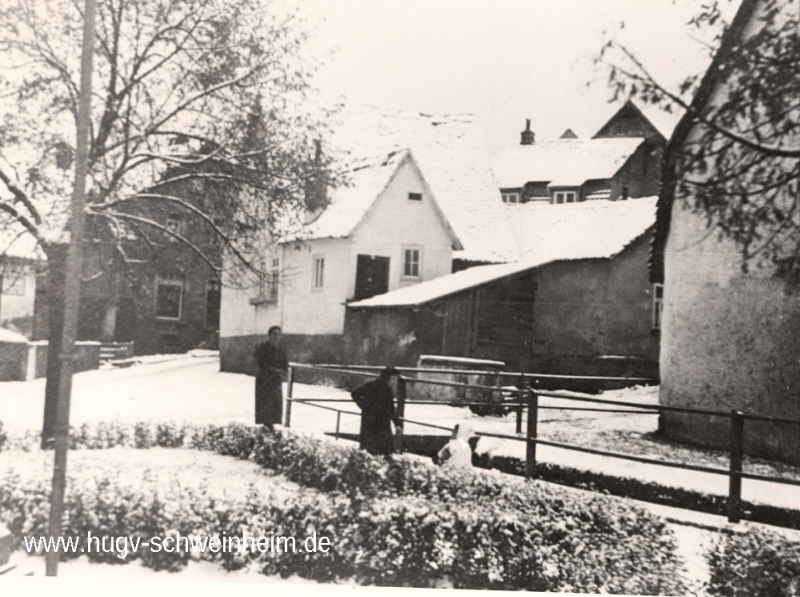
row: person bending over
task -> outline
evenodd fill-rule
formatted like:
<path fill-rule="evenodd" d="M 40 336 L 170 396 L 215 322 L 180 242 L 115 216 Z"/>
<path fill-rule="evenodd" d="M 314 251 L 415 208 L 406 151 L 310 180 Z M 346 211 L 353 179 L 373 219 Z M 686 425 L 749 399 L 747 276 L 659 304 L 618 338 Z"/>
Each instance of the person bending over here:
<path fill-rule="evenodd" d="M 362 385 L 351 393 L 351 397 L 361 410 L 360 448 L 374 455 L 390 456 L 394 451 L 394 438 L 391 426 L 392 421 L 396 427 L 400 425 L 400 421 L 395 409 L 394 395 L 390 382 L 392 378 L 399 376 L 399 372 L 393 367 L 387 367 L 380 372 L 379 378 Z"/>

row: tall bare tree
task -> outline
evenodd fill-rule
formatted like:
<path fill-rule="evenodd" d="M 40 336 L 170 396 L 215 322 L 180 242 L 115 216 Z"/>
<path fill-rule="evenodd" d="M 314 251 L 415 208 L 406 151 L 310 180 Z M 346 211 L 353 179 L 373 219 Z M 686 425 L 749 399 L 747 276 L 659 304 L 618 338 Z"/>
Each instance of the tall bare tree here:
<path fill-rule="evenodd" d="M 232 271 L 261 276 L 259 256 L 275 238 L 277 224 L 302 207 L 305 191 L 324 166 L 313 142 L 323 135 L 328 113 L 309 99 L 310 57 L 306 55 L 307 25 L 298 13 L 270 0 L 104 0 L 98 7 L 92 123 L 90 141 L 85 242 L 101 242 L 112 248 L 114 258 L 126 263 L 157 258 L 168 240 L 178 241 L 220 275 L 223 263 L 232 265 Z M 63 287 L 72 179 L 69 173 L 75 145 L 82 18 L 81 3 L 70 0 L 0 0 L 0 97 L 0 230 L 33 236 L 47 258 L 51 300 L 47 384 L 43 430 L 43 446 L 52 438 L 63 304 L 58 288 Z M 154 215 L 166 209 L 178 210 L 201 223 L 219 242 L 202 244 Z M 233 284 L 237 279 L 228 273 L 223 278 Z"/>
<path fill-rule="evenodd" d="M 656 79 L 636 54 L 617 42 L 608 41 L 599 59 L 608 65 L 610 81 L 616 97 L 632 97 L 670 112 L 680 111 L 686 113 L 677 130 L 664 167 L 663 189 L 674 188 L 675 199 L 706 216 L 709 229 L 734 241 L 741 251 L 743 268 L 774 267 L 778 275 L 800 275 L 800 211 L 798 187 L 800 167 L 800 3 L 796 0 L 743 0 L 735 18 L 729 23 L 724 18 L 726 0 L 704 3 L 688 25 L 707 40 L 712 63 L 706 74 L 689 76 L 674 90 Z"/>

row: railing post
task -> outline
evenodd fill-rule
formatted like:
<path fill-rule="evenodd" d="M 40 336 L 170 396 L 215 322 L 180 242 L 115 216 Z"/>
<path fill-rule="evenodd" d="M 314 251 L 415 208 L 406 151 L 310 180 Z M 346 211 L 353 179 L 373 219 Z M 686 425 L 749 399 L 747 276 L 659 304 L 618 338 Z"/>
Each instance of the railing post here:
<path fill-rule="evenodd" d="M 741 477 L 743 462 L 744 434 L 744 416 L 742 412 L 733 410 L 731 414 L 730 470 L 729 475 L 728 520 L 730 522 L 735 523 L 740 521 L 741 511 Z"/>
<path fill-rule="evenodd" d="M 405 406 L 407 386 L 406 385 L 406 381 L 402 376 L 398 376 L 397 393 L 397 405 L 396 410 L 397 414 L 401 419 L 405 418 Z M 403 421 L 400 421 L 399 425 L 396 425 L 395 444 L 395 452 L 399 453 L 403 451 Z"/>
<path fill-rule="evenodd" d="M 527 420 L 526 449 L 526 466 L 525 475 L 527 479 L 535 478 L 536 460 L 536 446 L 538 415 L 538 394 L 532 390 L 528 390 L 527 393 L 528 398 L 527 402 L 528 410 Z"/>
<path fill-rule="evenodd" d="M 335 434 L 335 440 L 339 440 L 340 427 L 341 411 L 337 411 L 336 429 Z"/>
<path fill-rule="evenodd" d="M 517 395 L 516 420 L 516 434 L 522 434 L 522 417 L 524 406 L 525 396 L 525 392 L 518 392 Z M 520 376 L 518 383 L 518 390 L 528 390 L 529 384 L 523 372 Z"/>
<path fill-rule="evenodd" d="M 287 373 L 287 398 L 286 402 L 285 425 L 286 428 L 290 428 L 293 391 L 293 380 L 294 382 L 293 368 L 289 366 Z"/>

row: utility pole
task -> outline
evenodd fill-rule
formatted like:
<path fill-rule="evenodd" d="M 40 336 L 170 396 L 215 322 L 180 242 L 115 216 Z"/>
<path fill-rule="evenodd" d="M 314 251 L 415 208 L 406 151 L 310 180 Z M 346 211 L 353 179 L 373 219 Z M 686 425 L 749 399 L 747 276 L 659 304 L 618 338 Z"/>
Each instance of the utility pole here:
<path fill-rule="evenodd" d="M 77 328 L 77 320 L 80 296 L 81 262 L 81 243 L 83 239 L 86 180 L 88 165 L 89 134 L 91 121 L 91 90 L 96 4 L 96 0 L 85 0 L 84 25 L 81 61 L 81 78 L 76 140 L 76 156 L 75 177 L 69 226 L 70 238 L 66 263 L 64 317 L 62 337 L 62 366 L 59 378 L 55 435 L 55 449 L 48 532 L 55 541 L 60 537 L 66 479 L 71 389 L 74 360 L 74 344 Z M 53 550 L 46 554 L 46 576 L 56 576 L 60 554 Z"/>

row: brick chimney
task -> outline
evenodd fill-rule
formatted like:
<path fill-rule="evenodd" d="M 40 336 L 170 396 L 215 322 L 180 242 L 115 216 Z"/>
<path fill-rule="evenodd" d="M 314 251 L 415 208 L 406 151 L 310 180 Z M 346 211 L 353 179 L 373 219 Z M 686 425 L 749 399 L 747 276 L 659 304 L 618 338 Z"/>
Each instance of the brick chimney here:
<path fill-rule="evenodd" d="M 530 129 L 530 119 L 526 119 L 526 126 L 525 130 L 521 134 L 521 140 L 520 145 L 533 145 L 534 143 L 535 134 Z"/>
<path fill-rule="evenodd" d="M 306 181 L 305 190 L 305 196 L 306 218 L 307 222 L 313 221 L 328 204 L 327 193 L 327 174 L 324 169 L 322 161 L 322 149 L 320 140 L 314 140 L 315 152 L 313 166 L 313 172 Z"/>

